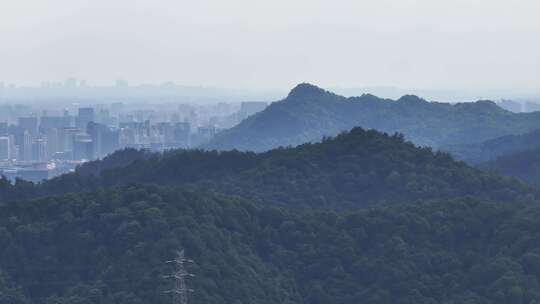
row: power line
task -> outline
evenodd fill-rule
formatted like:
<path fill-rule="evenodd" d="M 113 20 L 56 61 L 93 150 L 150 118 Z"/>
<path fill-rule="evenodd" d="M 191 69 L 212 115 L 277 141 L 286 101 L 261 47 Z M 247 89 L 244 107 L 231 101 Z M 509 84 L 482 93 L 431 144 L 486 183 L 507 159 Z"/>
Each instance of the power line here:
<path fill-rule="evenodd" d="M 164 278 L 173 279 L 175 280 L 175 284 L 174 289 L 164 292 L 167 293 L 173 293 L 173 304 L 188 304 L 188 293 L 195 291 L 188 288 L 186 284 L 185 277 L 193 277 L 194 275 L 188 272 L 185 268 L 185 263 L 193 263 L 193 261 L 185 258 L 184 250 L 180 250 L 182 251 L 177 251 L 177 257 L 173 260 L 165 262 L 175 264 L 175 271 L 173 274 L 164 276 Z"/>

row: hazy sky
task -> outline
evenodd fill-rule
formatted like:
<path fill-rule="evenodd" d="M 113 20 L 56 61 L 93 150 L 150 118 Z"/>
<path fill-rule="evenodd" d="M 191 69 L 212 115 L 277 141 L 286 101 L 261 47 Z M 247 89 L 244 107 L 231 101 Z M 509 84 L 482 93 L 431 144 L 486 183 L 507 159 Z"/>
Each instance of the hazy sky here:
<path fill-rule="evenodd" d="M 62 80 L 69 76 L 85 79 L 91 84 L 108 83 L 120 78 L 128 79 L 132 83 L 173 81 L 180 84 L 246 88 L 287 88 L 299 82 L 308 81 L 327 87 L 338 86 L 344 87 L 384 85 L 404 87 L 474 89 L 501 88 L 540 92 L 540 1 L 536 0 L 353 0 L 264 0 L 3 0 L 0 5 L 0 83 L 38 84 L 43 80 Z"/>

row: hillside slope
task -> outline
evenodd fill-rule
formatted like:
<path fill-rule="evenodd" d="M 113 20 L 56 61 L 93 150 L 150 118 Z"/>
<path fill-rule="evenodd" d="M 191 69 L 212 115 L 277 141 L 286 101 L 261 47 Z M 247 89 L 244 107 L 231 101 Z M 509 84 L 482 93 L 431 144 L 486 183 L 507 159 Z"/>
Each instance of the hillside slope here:
<path fill-rule="evenodd" d="M 455 145 L 446 147 L 442 147 L 442 150 L 449 152 L 456 158 L 467 162 L 471 164 L 477 164 L 494 160 L 499 157 L 516 153 L 522 152 L 533 149 L 540 148 L 540 130 L 534 130 L 534 131 L 519 135 L 509 135 L 489 140 L 484 142 L 464 145 Z"/>
<path fill-rule="evenodd" d="M 537 128 L 540 123 L 540 113 L 514 113 L 504 110 L 491 101 L 483 101 L 455 104 L 428 102 L 416 96 L 405 96 L 395 101 L 376 97 L 368 94 L 358 97 L 345 98 L 309 84 L 300 84 L 292 90 L 288 96 L 281 101 L 272 103 L 267 109 L 248 118 L 236 126 L 219 134 L 208 144 L 203 146 L 204 149 L 265 151 L 281 146 L 293 146 L 308 142 L 321 140 L 325 136 L 332 136 L 357 126 L 391 133 L 398 132 L 404 134 L 406 138 L 419 145 L 437 148 L 447 145 L 471 143 L 475 143 L 510 134 L 521 134 Z"/>
<path fill-rule="evenodd" d="M 540 147 L 519 152 L 507 154 L 490 161 L 478 165 L 478 167 L 484 170 L 495 172 L 498 174 L 516 178 L 526 182 L 537 186 L 540 185 Z"/>
<path fill-rule="evenodd" d="M 188 286 L 194 290 L 189 303 L 219 304 L 224 303 L 287 303 L 326 304 L 371 303 L 375 304 L 458 303 L 538 303 L 540 299 L 540 252 L 538 226 L 540 219 L 540 206 L 536 204 L 499 204 L 465 200 L 397 206 L 343 214 L 332 212 L 290 212 L 274 208 L 263 208 L 229 198 L 179 189 L 136 186 L 122 188 L 0 205 L 0 302 L 22 304 L 45 303 L 69 303 L 162 304 L 171 302 L 170 295 L 163 293 L 171 288 L 171 282 L 162 278 L 174 269 L 164 262 L 171 259 L 179 248 L 185 249 L 187 257 L 196 262 L 188 269 L 197 276 L 188 279 Z"/>
<path fill-rule="evenodd" d="M 119 152 L 111 157 L 119 160 L 125 152 L 130 158 L 139 159 L 124 167 L 108 169 L 102 165 L 108 161 L 91 163 L 80 169 L 78 173 L 65 175 L 39 185 L 21 182 L 12 187 L 8 182 L 0 183 L 0 196 L 7 200 L 89 190 L 133 183 L 168 185 L 186 185 L 240 197 L 261 203 L 297 207 L 313 207 L 337 209 L 359 208 L 380 204 L 391 204 L 428 199 L 442 199 L 471 196 L 488 200 L 505 201 L 537 196 L 536 192 L 519 182 L 489 174 L 455 161 L 448 154 L 432 152 L 430 148 L 419 148 L 406 141 L 399 135 L 391 135 L 356 128 L 331 139 L 327 139 L 320 143 L 302 145 L 295 148 L 277 149 L 261 154 L 233 151 L 228 152 L 179 150 L 153 155 L 136 154 L 128 150 Z"/>

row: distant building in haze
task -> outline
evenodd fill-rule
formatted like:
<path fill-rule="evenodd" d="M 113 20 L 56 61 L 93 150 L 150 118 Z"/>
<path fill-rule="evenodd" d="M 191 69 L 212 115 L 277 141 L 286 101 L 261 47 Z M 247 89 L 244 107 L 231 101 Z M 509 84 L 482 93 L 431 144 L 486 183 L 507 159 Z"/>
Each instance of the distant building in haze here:
<path fill-rule="evenodd" d="M 27 131 L 32 135 L 34 136 L 38 134 L 38 118 L 36 117 L 19 117 L 18 120 L 18 126 Z"/>
<path fill-rule="evenodd" d="M 10 159 L 11 157 L 11 145 L 10 138 L 8 137 L 0 137 L 0 161 L 5 161 Z"/>
<path fill-rule="evenodd" d="M 56 116 L 58 117 L 50 116 L 43 116 L 42 118 L 41 116 L 40 126 L 40 130 L 44 130 L 52 128 L 60 129 L 64 128 L 71 127 L 71 117 L 69 116 Z"/>
<path fill-rule="evenodd" d="M 191 126 L 189 123 L 185 122 L 179 122 L 174 125 L 174 132 L 173 130 L 174 136 L 174 144 L 179 148 L 186 148 L 190 146 L 190 138 Z"/>
<path fill-rule="evenodd" d="M 95 120 L 95 113 L 93 108 L 79 108 L 78 111 L 78 115 L 76 119 L 76 127 L 82 130 L 86 130 L 86 128 L 89 122 L 94 122 Z"/>
<path fill-rule="evenodd" d="M 9 130 L 8 123 L 6 122 L 0 122 L 0 136 L 6 136 L 10 133 L 8 132 Z"/>
<path fill-rule="evenodd" d="M 73 144 L 73 156 L 74 160 L 93 160 L 94 158 L 94 149 L 93 142 L 90 138 L 86 138 L 82 136 L 80 137 L 82 138 L 76 138 Z"/>

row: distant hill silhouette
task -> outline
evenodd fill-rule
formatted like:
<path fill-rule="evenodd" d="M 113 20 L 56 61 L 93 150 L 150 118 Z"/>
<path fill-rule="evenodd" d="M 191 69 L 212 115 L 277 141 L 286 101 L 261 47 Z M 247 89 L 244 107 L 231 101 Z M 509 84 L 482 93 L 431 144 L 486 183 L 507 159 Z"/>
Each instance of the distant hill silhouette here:
<path fill-rule="evenodd" d="M 478 165 L 478 167 L 484 170 L 495 172 L 499 174 L 516 178 L 534 185 L 540 185 L 540 147 L 503 155 L 495 159 Z"/>
<path fill-rule="evenodd" d="M 488 200 L 510 201 L 536 194 L 519 182 L 489 174 L 455 161 L 448 154 L 432 152 L 430 148 L 419 148 L 404 140 L 401 135 L 388 135 L 375 131 L 357 128 L 331 139 L 325 139 L 322 143 L 306 144 L 293 148 L 281 148 L 262 153 L 231 151 L 227 152 L 178 150 L 155 155 L 129 150 L 119 151 L 103 161 L 92 162 L 79 168 L 75 174 L 68 174 L 36 186 L 22 181 L 13 186 L 6 182 L 0 184 L 0 194 L 6 199 L 25 198 L 70 192 L 77 192 L 133 183 L 168 185 L 189 185 L 268 204 L 298 207 L 317 207 L 334 209 L 359 208 L 378 204 L 408 202 L 423 199 L 442 199 L 471 196 Z M 120 159 L 131 159 L 131 163 L 120 167 L 116 166 Z"/>
<path fill-rule="evenodd" d="M 452 154 L 455 158 L 474 164 L 490 161 L 502 156 L 518 153 L 533 149 L 540 148 L 540 130 L 535 130 L 528 133 L 517 135 L 509 135 L 485 141 L 480 143 L 459 145 L 455 145 L 444 147 L 442 149 Z"/>
<path fill-rule="evenodd" d="M 491 101 L 480 101 L 473 103 L 464 103 L 454 104 L 430 102 L 413 95 L 406 95 L 397 100 L 382 99 L 369 94 L 348 98 L 331 93 L 313 85 L 304 83 L 294 88 L 285 99 L 273 103 L 266 109 L 248 118 L 236 126 L 219 134 L 209 143 L 201 147 L 207 149 L 229 150 L 233 149 L 257 151 L 264 151 L 281 146 L 295 146 L 306 142 L 319 141 L 325 136 L 332 136 L 356 126 L 392 133 L 400 132 L 408 139 L 419 145 L 437 148 L 448 145 L 475 143 L 510 134 L 521 134 L 537 128 L 540 124 L 540 112 L 530 113 L 514 113 L 504 110 Z"/>

